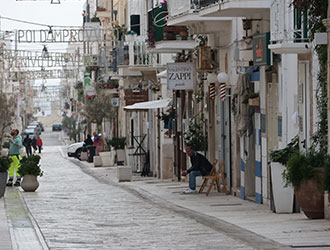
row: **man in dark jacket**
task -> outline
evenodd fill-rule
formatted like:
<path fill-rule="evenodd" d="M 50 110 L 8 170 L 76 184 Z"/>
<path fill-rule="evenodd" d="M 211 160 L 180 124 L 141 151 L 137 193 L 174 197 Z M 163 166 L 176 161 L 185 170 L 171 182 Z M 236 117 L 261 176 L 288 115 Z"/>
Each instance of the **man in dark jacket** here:
<path fill-rule="evenodd" d="M 199 176 L 205 176 L 209 174 L 212 169 L 212 165 L 205 156 L 202 155 L 196 152 L 193 148 L 189 147 L 186 147 L 186 152 L 190 158 L 191 163 L 191 167 L 186 171 L 183 171 L 182 175 L 190 174 L 189 175 L 189 189 L 185 190 L 184 193 L 186 194 L 197 193 L 196 186 L 196 177 Z"/>
<path fill-rule="evenodd" d="M 28 157 L 32 155 L 32 141 L 30 137 L 29 139 L 29 135 L 26 135 L 25 139 L 23 140 L 23 144 L 26 150 L 26 153 Z"/>

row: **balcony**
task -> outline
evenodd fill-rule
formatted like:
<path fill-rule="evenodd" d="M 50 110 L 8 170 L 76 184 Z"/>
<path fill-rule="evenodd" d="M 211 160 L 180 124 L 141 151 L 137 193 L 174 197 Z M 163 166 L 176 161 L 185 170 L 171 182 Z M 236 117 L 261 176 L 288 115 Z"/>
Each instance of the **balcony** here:
<path fill-rule="evenodd" d="M 147 48 L 145 41 L 145 37 L 139 36 L 129 35 L 125 35 L 125 41 L 118 41 L 116 47 L 111 51 L 110 56 L 111 61 L 110 62 L 110 69 L 115 72 L 116 72 L 120 75 L 131 76 L 136 76 L 134 75 L 140 76 L 139 70 L 137 69 L 154 67 L 154 57 Z"/>
<path fill-rule="evenodd" d="M 199 11 L 201 7 L 206 7 L 208 2 L 217 2 L 213 0 L 211 1 L 202 1 L 195 3 L 194 0 L 189 1 L 185 0 L 167 0 L 168 11 L 168 15 L 167 26 L 179 26 L 177 25 L 185 26 L 197 24 L 201 23 L 205 23 L 231 20 L 230 18 L 214 17 L 203 17 L 199 15 Z"/>
<path fill-rule="evenodd" d="M 296 54 L 309 53 L 311 50 L 311 46 L 309 42 L 308 36 L 308 32 L 307 23 L 308 23 L 306 10 L 299 10 L 293 6 L 288 10 L 284 10 L 279 4 L 273 3 L 270 16 L 271 22 L 271 43 L 269 46 L 273 53 L 280 54 Z M 293 21 L 286 24 L 285 20 L 286 16 L 285 12 L 289 13 L 289 18 Z"/>
<path fill-rule="evenodd" d="M 207 17 L 235 17 L 258 18 L 269 17 L 270 5 L 271 1 L 267 0 L 220 0 L 216 1 L 206 0 L 200 0 L 201 4 L 200 16 Z"/>

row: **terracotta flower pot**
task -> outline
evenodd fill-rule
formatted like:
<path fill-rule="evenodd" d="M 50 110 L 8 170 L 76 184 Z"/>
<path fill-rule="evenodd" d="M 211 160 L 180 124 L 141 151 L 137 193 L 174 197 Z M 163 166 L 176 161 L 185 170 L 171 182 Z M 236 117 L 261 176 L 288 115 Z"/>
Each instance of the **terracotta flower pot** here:
<path fill-rule="evenodd" d="M 37 177 L 38 176 L 30 175 L 24 175 L 21 184 L 22 189 L 26 192 L 33 192 L 39 187 L 39 183 Z"/>
<path fill-rule="evenodd" d="M 323 219 L 324 217 L 324 192 L 321 187 L 320 183 L 318 183 L 315 179 L 311 179 L 306 181 L 302 182 L 299 188 L 295 188 L 294 192 L 296 196 L 296 199 L 300 207 L 306 216 L 311 219 Z"/>

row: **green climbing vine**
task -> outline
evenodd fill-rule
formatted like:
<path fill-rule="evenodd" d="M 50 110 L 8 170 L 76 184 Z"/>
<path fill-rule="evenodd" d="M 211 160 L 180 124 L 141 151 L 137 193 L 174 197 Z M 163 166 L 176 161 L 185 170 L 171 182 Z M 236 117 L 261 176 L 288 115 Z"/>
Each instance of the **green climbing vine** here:
<path fill-rule="evenodd" d="M 318 109 L 319 120 L 317 123 L 317 132 L 313 134 L 312 139 L 312 146 L 314 147 L 319 146 L 320 151 L 326 154 L 328 149 L 328 126 L 327 105 L 328 101 L 327 88 L 327 45 L 317 45 L 315 48 L 315 52 L 317 53 L 319 62 L 319 72 L 317 77 L 318 81 L 318 85 L 316 95 L 317 111 Z M 310 40 L 313 40 L 315 33 L 320 32 L 326 32 L 326 28 L 322 21 L 327 18 L 328 0 L 293 0 L 292 4 L 297 8 L 302 11 L 307 11 L 308 15 L 308 27 Z"/>

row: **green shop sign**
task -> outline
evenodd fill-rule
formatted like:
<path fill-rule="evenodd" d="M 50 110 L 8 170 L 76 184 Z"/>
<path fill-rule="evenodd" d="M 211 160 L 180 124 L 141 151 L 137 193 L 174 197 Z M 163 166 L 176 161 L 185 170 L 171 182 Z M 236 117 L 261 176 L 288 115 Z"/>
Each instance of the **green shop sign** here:
<path fill-rule="evenodd" d="M 255 36 L 253 36 L 253 43 L 252 41 L 253 49 L 253 65 L 255 66 L 259 66 L 270 65 L 270 49 L 268 49 L 268 47 L 270 39 L 270 34 L 269 32 L 267 33 Z"/>

